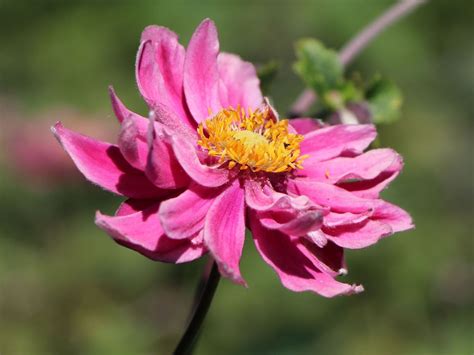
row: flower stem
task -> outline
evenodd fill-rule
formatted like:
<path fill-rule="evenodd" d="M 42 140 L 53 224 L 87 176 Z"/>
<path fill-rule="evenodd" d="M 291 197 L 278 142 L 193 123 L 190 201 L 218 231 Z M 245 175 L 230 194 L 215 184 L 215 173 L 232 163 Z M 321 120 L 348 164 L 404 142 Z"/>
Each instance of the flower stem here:
<path fill-rule="evenodd" d="M 216 262 L 213 261 L 211 270 L 208 278 L 203 290 L 199 301 L 196 305 L 191 319 L 186 329 L 173 354 L 176 355 L 187 355 L 192 354 L 193 349 L 203 323 L 209 309 L 220 279 L 220 274 Z"/>
<path fill-rule="evenodd" d="M 398 2 L 387 10 L 378 18 L 367 26 L 361 31 L 347 44 L 341 49 L 339 56 L 341 62 L 343 66 L 347 66 L 376 36 L 395 22 L 411 12 L 417 7 L 427 0 L 403 0 Z"/>
<path fill-rule="evenodd" d="M 428 0 L 401 0 L 388 9 L 360 32 L 342 48 L 339 54 L 340 61 L 343 66 L 347 66 L 374 38 L 391 25 L 398 20 L 407 15 L 420 5 Z M 295 102 L 291 107 L 290 116 L 295 117 L 299 116 L 306 111 L 316 101 L 317 97 L 313 90 L 309 89 L 305 89 L 298 97 Z"/>

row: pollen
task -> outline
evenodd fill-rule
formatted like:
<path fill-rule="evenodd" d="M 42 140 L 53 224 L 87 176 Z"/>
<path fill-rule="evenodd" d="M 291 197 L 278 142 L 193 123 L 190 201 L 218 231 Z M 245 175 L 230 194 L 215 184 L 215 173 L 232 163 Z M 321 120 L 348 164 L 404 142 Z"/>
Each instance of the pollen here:
<path fill-rule="evenodd" d="M 208 155 L 219 158 L 219 163 L 225 165 L 230 169 L 237 167 L 241 170 L 250 170 L 254 172 L 264 172 L 277 173 L 288 172 L 294 169 L 302 169 L 302 162 L 307 156 L 301 155 L 300 146 L 303 136 L 298 134 L 290 133 L 288 129 L 288 120 L 276 120 L 269 108 L 246 111 L 241 108 L 228 108 L 221 111 L 199 125 L 197 130 L 199 135 L 198 145 L 207 150 Z"/>

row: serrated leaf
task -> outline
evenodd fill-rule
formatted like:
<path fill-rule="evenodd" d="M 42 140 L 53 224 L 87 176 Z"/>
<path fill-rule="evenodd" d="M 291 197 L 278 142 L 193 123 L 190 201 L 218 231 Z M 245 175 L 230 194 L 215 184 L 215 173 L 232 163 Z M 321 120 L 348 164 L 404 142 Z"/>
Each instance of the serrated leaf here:
<path fill-rule="evenodd" d="M 401 91 L 394 83 L 386 79 L 376 78 L 366 91 L 366 98 L 372 113 L 372 119 L 374 123 L 390 123 L 395 121 L 399 118 L 401 106 L 403 100 Z"/>
<path fill-rule="evenodd" d="M 257 71 L 257 75 L 260 81 L 260 86 L 263 93 L 266 94 L 268 91 L 271 84 L 276 76 L 278 71 L 280 67 L 280 65 L 277 61 L 273 60 L 270 61 L 258 67 Z"/>
<path fill-rule="evenodd" d="M 329 91 L 333 91 L 339 89 L 343 83 L 343 67 L 339 60 L 336 52 L 325 47 L 320 41 L 313 39 L 302 39 L 297 41 L 295 47 L 297 60 L 294 64 L 294 70 L 310 88 L 314 90 L 322 97 Z"/>

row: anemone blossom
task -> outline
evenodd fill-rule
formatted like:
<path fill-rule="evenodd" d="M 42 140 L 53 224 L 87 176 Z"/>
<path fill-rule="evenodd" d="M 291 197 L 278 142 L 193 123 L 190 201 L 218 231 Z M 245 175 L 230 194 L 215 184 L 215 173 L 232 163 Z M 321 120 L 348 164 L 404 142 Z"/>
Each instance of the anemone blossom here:
<path fill-rule="evenodd" d="M 360 292 L 363 286 L 342 283 L 335 278 L 347 272 L 343 256 L 344 248 L 354 249 L 367 247 L 383 237 L 412 227 L 411 217 L 400 208 L 380 199 L 379 194 L 399 173 L 402 167 L 402 158 L 392 149 L 376 149 L 363 152 L 376 137 L 374 125 L 346 125 L 324 126 L 311 119 L 282 120 L 262 95 L 254 66 L 234 54 L 220 53 L 217 32 L 213 21 L 206 19 L 195 31 L 186 50 L 179 44 L 177 35 L 165 27 L 149 26 L 142 34 L 136 65 L 136 76 L 140 92 L 150 109 L 149 117 L 145 118 L 127 109 L 110 88 L 113 110 L 122 126 L 117 145 L 101 142 L 66 129 L 58 122 L 52 130 L 78 168 L 87 179 L 107 190 L 127 197 L 113 217 L 97 212 L 96 223 L 119 243 L 155 260 L 174 263 L 190 262 L 209 252 L 216 262 L 222 275 L 241 285 L 247 285 L 239 269 L 246 228 L 250 230 L 256 247 L 263 259 L 275 270 L 284 286 L 294 291 L 312 291 L 327 297 Z"/>

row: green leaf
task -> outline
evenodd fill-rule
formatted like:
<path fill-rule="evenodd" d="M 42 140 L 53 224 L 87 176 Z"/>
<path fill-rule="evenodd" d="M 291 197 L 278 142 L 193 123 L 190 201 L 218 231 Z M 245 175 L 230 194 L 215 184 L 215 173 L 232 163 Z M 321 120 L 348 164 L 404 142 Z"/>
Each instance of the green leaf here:
<path fill-rule="evenodd" d="M 363 100 L 364 98 L 363 90 L 354 83 L 354 81 L 345 81 L 340 91 L 343 98 L 346 103 L 349 102 L 355 102 Z"/>
<path fill-rule="evenodd" d="M 269 90 L 270 86 L 275 78 L 280 67 L 280 65 L 276 60 L 272 60 L 258 67 L 257 71 L 257 75 L 260 81 L 260 86 L 263 93 L 266 94 Z"/>
<path fill-rule="evenodd" d="M 403 99 L 400 89 L 391 81 L 386 79 L 376 78 L 367 89 L 366 94 L 366 98 L 373 115 L 372 118 L 374 123 L 390 123 L 398 120 Z"/>
<path fill-rule="evenodd" d="M 344 82 L 343 75 L 343 68 L 339 60 L 336 52 L 325 47 L 320 41 L 313 39 L 300 39 L 295 46 L 297 60 L 294 64 L 294 70 L 308 86 L 317 92 L 323 99 L 326 93 L 340 89 Z"/>

